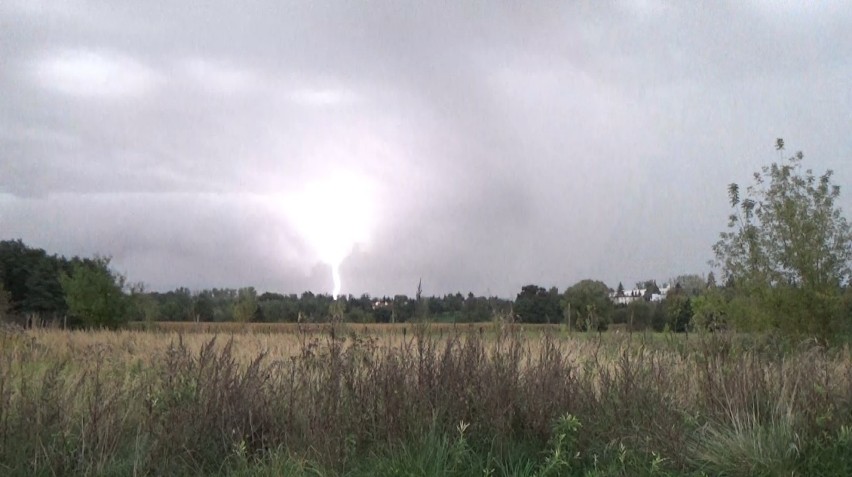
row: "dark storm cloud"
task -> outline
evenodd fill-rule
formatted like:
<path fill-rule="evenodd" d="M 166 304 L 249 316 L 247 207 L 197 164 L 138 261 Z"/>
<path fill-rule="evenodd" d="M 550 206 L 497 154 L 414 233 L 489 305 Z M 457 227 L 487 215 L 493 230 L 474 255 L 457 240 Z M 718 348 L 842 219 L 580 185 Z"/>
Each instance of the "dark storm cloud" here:
<path fill-rule="evenodd" d="M 599 278 L 611 284 L 706 270 L 711 246 L 726 220 L 725 184 L 749 179 L 751 172 L 776 157 L 770 147 L 778 135 L 813 159 L 814 169 L 834 168 L 839 185 L 850 184 L 852 41 L 852 12 L 841 2 L 807 5 L 761 2 L 720 5 L 635 2 L 616 7 L 545 2 L 530 4 L 391 2 L 124 3 L 12 1 L 0 6 L 0 222 L 3 238 L 15 238 L 65 254 L 111 254 L 118 268 L 155 288 L 253 285 L 286 292 L 329 289 L 327 269 L 288 214 L 305 184 L 338 172 L 370 178 L 376 196 L 371 232 L 343 264 L 344 292 L 411 293 L 422 276 L 426 293 L 464 292 L 512 294 L 527 282 L 564 287 L 583 277 Z"/>

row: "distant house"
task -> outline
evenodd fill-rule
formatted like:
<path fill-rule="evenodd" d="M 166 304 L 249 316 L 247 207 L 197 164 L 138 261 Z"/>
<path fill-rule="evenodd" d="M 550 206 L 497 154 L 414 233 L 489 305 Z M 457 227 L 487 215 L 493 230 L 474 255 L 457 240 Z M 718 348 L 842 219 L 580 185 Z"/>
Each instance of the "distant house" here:
<path fill-rule="evenodd" d="M 643 299 L 645 293 L 645 289 L 633 289 L 631 290 L 624 290 L 623 294 L 619 294 L 616 292 L 611 292 L 610 295 L 611 300 L 616 304 L 623 304 L 625 305 L 637 300 Z"/>
<path fill-rule="evenodd" d="M 621 304 L 626 305 L 634 301 L 644 299 L 646 293 L 646 289 L 640 289 L 636 289 L 628 290 L 624 290 L 623 294 L 619 294 L 616 292 L 610 292 L 610 299 L 616 304 Z M 659 302 L 666 298 L 665 297 L 670 289 L 669 285 L 665 285 L 659 288 L 660 292 L 659 294 L 651 294 L 650 301 L 655 302 Z"/>
<path fill-rule="evenodd" d="M 652 294 L 651 296 L 651 300 L 649 301 L 655 302 L 659 302 L 665 299 L 671 287 L 664 283 L 663 287 L 659 287 L 660 293 L 658 294 Z"/>

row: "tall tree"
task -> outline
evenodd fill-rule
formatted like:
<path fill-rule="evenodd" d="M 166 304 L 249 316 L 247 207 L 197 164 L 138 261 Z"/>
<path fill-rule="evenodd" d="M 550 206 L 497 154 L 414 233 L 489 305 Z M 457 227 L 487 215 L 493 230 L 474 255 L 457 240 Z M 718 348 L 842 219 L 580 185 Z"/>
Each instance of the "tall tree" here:
<path fill-rule="evenodd" d="M 88 327 L 116 327 L 126 319 L 126 313 L 127 300 L 122 290 L 124 280 L 122 276 L 115 273 L 109 268 L 110 258 L 97 257 L 93 260 L 74 263 L 71 274 L 63 274 L 61 278 L 61 284 L 65 294 L 69 313 Z"/>
<path fill-rule="evenodd" d="M 545 323 L 558 321 L 562 315 L 560 308 L 558 290 L 554 293 L 549 292 L 545 288 L 535 285 L 525 285 L 517 296 L 514 305 L 514 311 L 520 321 L 530 323 Z"/>
<path fill-rule="evenodd" d="M 691 303 L 691 307 L 693 312 L 692 324 L 695 329 L 700 330 L 715 331 L 725 328 L 725 314 L 728 307 L 724 296 L 721 290 L 714 288 L 709 288 L 707 293 L 694 298 Z"/>
<path fill-rule="evenodd" d="M 12 311 L 19 314 L 34 313 L 42 315 L 58 315 L 64 313 L 66 308 L 64 294 L 59 281 L 60 272 L 70 272 L 70 262 L 64 258 L 46 254 L 45 250 L 27 247 L 21 240 L 0 242 L 0 274 L 5 288 L 10 294 Z M 80 262 L 78 258 L 73 262 Z"/>
<path fill-rule="evenodd" d="M 184 321 L 192 319 L 192 295 L 190 290 L 184 287 L 180 287 L 173 291 L 170 291 L 164 294 L 158 295 L 159 301 L 159 308 L 160 314 L 165 321 Z M 229 319 L 231 317 L 229 309 Z"/>
<path fill-rule="evenodd" d="M 210 291 L 205 290 L 198 293 L 193 297 L 192 310 L 192 316 L 195 321 L 212 321 L 214 313 L 212 297 Z"/>
<path fill-rule="evenodd" d="M 666 325 L 671 331 L 680 332 L 688 331 L 693 315 L 690 293 L 678 283 L 669 292 L 663 304 L 664 311 L 666 319 Z M 701 281 L 703 286 L 703 279 Z"/>
<path fill-rule="evenodd" d="M 59 272 L 57 260 L 53 257 L 42 256 L 32 267 L 26 281 L 27 294 L 21 305 L 22 309 L 42 316 L 51 314 L 56 315 L 65 311 L 66 307 L 64 294 L 59 279 Z"/>
<path fill-rule="evenodd" d="M 720 234 L 720 239 L 713 247 L 717 264 L 722 270 L 725 280 L 758 299 L 757 308 L 770 325 L 795 331 L 826 333 L 837 314 L 836 304 L 842 286 L 848 283 L 852 274 L 852 231 L 838 204 L 840 186 L 832 184 L 833 172 L 829 170 L 817 177 L 810 168 L 803 169 L 804 154 L 799 152 L 783 161 L 766 166 L 754 174 L 754 183 L 747 187 L 744 194 L 737 183 L 728 185 L 729 201 L 735 212 L 729 216 L 728 230 Z M 783 152 L 783 140 L 778 139 L 776 149 Z"/>
<path fill-rule="evenodd" d="M 614 305 L 609 295 L 609 289 L 606 284 L 600 281 L 584 279 L 565 290 L 562 300 L 562 307 L 571 307 L 572 328 L 595 331 L 606 329 L 606 325 L 610 321 Z"/>
<path fill-rule="evenodd" d="M 239 290 L 237 301 L 234 306 L 234 319 L 239 322 L 249 322 L 255 319 L 258 311 L 257 294 L 253 287 L 247 287 Z"/>
<path fill-rule="evenodd" d="M 631 330 L 644 330 L 650 328 L 652 325 L 652 304 L 649 303 L 643 300 L 634 300 L 627 304 L 627 322 Z"/>
<path fill-rule="evenodd" d="M 159 319 L 159 306 L 156 300 L 151 294 L 146 292 L 144 282 L 133 283 L 128 286 L 129 292 L 127 307 L 127 316 L 129 321 L 139 321 L 152 322 Z"/>

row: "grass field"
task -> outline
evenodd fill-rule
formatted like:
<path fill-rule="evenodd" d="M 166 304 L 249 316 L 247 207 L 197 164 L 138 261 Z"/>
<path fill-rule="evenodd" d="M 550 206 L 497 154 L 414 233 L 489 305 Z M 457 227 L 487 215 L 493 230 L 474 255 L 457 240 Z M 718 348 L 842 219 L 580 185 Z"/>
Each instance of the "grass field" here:
<path fill-rule="evenodd" d="M 145 329 L 94 332 L 3 328 L 0 332 L 0 475 L 747 475 L 852 475 L 852 353 L 847 345 L 826 349 L 812 342 L 789 342 L 766 336 L 635 334 L 572 334 L 559 326 L 457 325 L 221 325 L 161 323 Z"/>

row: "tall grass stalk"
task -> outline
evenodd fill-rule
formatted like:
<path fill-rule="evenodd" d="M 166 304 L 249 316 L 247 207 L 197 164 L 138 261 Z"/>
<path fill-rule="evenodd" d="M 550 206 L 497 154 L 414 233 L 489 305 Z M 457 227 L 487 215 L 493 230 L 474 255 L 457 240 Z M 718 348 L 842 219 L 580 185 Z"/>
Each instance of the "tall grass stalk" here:
<path fill-rule="evenodd" d="M 323 330 L 296 328 L 292 334 L 252 333 L 224 335 L 131 331 L 89 333 L 3 329 L 0 335 L 0 472 L 4 475 L 256 475 L 361 475 L 409 469 L 412 475 L 486 473 L 497 475 L 658 475 L 703 472 L 738 475 L 816 468 L 829 458 L 844 466 L 843 429 L 852 428 L 852 359 L 848 348 L 825 349 L 809 344 L 785 348 L 727 335 L 712 335 L 677 343 L 677 338 L 632 340 L 628 337 L 567 335 L 545 329 L 530 330 L 508 324 L 487 329 L 435 330 L 426 325 L 405 325 L 405 332 L 373 334 L 334 323 Z"/>

